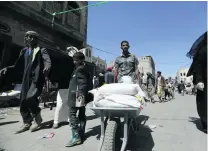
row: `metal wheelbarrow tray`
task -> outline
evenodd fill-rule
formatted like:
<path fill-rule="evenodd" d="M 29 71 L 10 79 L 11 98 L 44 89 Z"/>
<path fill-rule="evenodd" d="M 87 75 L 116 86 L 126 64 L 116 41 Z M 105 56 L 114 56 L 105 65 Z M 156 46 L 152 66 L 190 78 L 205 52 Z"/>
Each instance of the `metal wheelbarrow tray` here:
<path fill-rule="evenodd" d="M 123 142 L 121 147 L 121 151 L 123 151 L 126 149 L 129 133 L 130 128 L 133 128 L 134 130 L 133 123 L 134 122 L 136 122 L 136 117 L 138 117 L 140 113 L 141 109 L 139 108 L 116 108 L 98 107 L 88 107 L 91 109 L 98 115 L 101 117 L 101 135 L 100 140 L 99 151 L 115 151 L 115 140 L 117 128 L 120 123 L 120 118 L 124 118 L 124 124 L 123 135 L 124 133 Z M 103 117 L 108 117 L 110 118 L 108 121 L 103 119 L 105 118 Z M 138 129 L 136 125 L 136 133 Z"/>

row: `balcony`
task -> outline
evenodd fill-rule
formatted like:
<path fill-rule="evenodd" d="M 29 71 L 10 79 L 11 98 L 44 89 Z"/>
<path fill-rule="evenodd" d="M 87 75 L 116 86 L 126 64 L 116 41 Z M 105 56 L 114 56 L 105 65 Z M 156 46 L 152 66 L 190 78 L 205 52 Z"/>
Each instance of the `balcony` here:
<path fill-rule="evenodd" d="M 51 28 L 52 20 L 52 15 L 48 14 L 44 9 L 42 9 L 45 8 L 51 12 L 60 12 L 62 9 L 63 11 L 62 7 L 61 2 L 53 3 L 53 4 L 50 2 L 46 2 L 49 4 L 43 3 L 41 11 L 38 11 L 33 8 L 26 5 L 22 2 L 17 2 L 13 1 L 15 2 L 6 2 L 2 4 L 3 7 L 18 13 L 38 22 L 38 23 L 42 24 Z M 75 38 L 80 41 L 84 41 L 84 35 L 80 33 L 80 25 L 76 28 L 77 24 L 78 26 L 78 21 L 80 20 L 80 16 L 77 17 L 75 14 L 70 13 L 70 16 L 67 22 L 67 25 L 62 25 L 63 15 L 56 15 L 53 29 L 64 34 L 70 37 Z M 68 25 L 70 22 L 70 26 Z"/>

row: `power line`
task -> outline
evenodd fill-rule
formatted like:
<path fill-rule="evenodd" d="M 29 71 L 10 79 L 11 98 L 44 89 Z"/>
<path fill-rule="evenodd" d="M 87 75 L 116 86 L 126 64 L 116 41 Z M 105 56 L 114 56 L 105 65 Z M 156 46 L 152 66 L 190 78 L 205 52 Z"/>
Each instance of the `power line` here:
<path fill-rule="evenodd" d="M 118 56 L 118 55 L 104 50 L 97 48 L 96 48 L 92 46 L 92 48 L 94 48 L 96 50 L 107 53 L 108 54 L 115 55 L 113 56 Z"/>
<path fill-rule="evenodd" d="M 68 13 L 75 11 L 76 11 L 88 8 L 90 7 L 103 5 L 104 4 L 109 2 L 107 1 L 102 1 L 104 2 L 100 2 L 93 4 L 84 6 L 79 8 L 67 10 L 68 11 L 58 12 L 54 12 L 52 15 L 55 13 L 55 15 L 63 14 Z"/>
<path fill-rule="evenodd" d="M 52 17 L 52 27 L 53 29 L 54 20 L 56 15 L 62 15 L 60 14 L 70 13 L 70 12 L 82 10 L 90 7 L 104 5 L 102 4 L 108 3 L 108 1 L 104 1 L 102 2 L 98 2 L 94 4 L 88 5 L 74 9 L 66 10 L 68 11 L 56 12 L 50 13 L 50 12 L 37 2 L 36 3 L 44 10 L 49 14 L 52 15 L 53 19 Z"/>
<path fill-rule="evenodd" d="M 48 10 L 43 7 L 42 7 L 41 3 L 40 5 L 37 1 L 35 1 L 43 10 L 52 16 L 52 15 Z"/>

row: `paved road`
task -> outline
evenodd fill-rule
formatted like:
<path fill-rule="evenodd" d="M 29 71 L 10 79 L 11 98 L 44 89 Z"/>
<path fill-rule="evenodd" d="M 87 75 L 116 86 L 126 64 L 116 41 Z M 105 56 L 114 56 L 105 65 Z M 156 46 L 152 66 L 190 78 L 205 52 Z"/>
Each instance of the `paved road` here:
<path fill-rule="evenodd" d="M 194 96 L 182 96 L 176 95 L 176 99 L 169 102 L 163 103 L 147 104 L 147 105 L 142 112 L 140 118 L 141 120 L 147 117 L 149 117 L 144 126 L 141 127 L 139 133 L 134 137 L 130 137 L 128 146 L 126 150 L 137 151 L 206 151 L 206 134 L 197 129 L 199 124 L 198 116 L 196 111 L 195 98 Z M 70 137 L 70 133 L 68 125 L 66 125 L 58 129 L 54 130 L 50 128 L 50 124 L 53 119 L 54 109 L 51 112 L 49 109 L 43 110 L 43 117 L 46 123 L 43 129 L 33 133 L 29 132 L 30 131 L 17 135 L 12 134 L 21 124 L 21 119 L 18 110 L 9 110 L 8 116 L 0 116 L 0 147 L 5 149 L 5 151 L 67 151 L 70 149 L 64 147 L 65 143 L 67 142 Z M 77 146 L 73 148 L 73 151 L 81 151 L 85 150 L 96 151 L 98 146 L 99 140 L 96 138 L 99 137 L 100 129 L 100 119 L 93 115 L 92 110 L 87 110 L 88 119 L 87 128 L 87 139 L 83 145 Z M 51 139 L 40 139 L 38 138 L 49 132 L 55 132 L 55 136 Z M 158 126 L 152 130 L 146 127 L 148 125 L 154 125 Z"/>

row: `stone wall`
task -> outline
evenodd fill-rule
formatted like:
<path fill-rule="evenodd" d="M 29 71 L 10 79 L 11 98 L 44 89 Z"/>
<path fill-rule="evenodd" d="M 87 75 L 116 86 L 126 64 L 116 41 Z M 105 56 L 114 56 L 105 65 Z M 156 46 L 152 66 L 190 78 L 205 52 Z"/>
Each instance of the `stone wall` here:
<path fill-rule="evenodd" d="M 26 1 L 28 2 L 11 2 L 12 5 L 11 7 L 9 2 L 8 8 L 7 8 L 0 10 L 2 15 L 1 16 L 0 20 L 9 25 L 12 29 L 9 35 L 13 37 L 13 42 L 14 42 L 20 45 L 23 45 L 21 38 L 22 39 L 26 30 L 35 30 L 40 33 L 46 39 L 48 39 L 45 41 L 55 42 L 59 41 L 61 46 L 62 45 L 64 44 L 63 40 L 71 44 L 68 45 L 73 45 L 73 40 L 77 40 L 80 41 L 80 45 L 84 43 L 86 43 L 87 19 L 86 9 L 82 10 L 80 14 L 80 24 L 79 31 L 72 29 L 70 25 L 65 22 L 56 22 L 55 20 L 54 27 L 55 28 L 51 28 L 52 18 L 49 14 L 49 16 L 44 16 L 42 12 L 40 12 L 44 10 L 41 10 L 43 2 L 40 1 L 36 2 L 30 2 Z M 17 19 L 14 14 L 5 11 L 5 9 L 16 9 L 12 6 L 17 6 L 17 11 L 22 17 Z M 77 2 L 78 7 L 84 7 L 82 6 L 87 5 L 86 2 Z M 29 17 L 29 18 L 34 20 L 35 22 L 35 26 L 33 21 L 33 24 L 28 20 L 24 17 Z M 62 15 L 61 17 L 66 19 L 66 15 Z M 62 2 L 66 5 L 67 5 L 68 2 Z M 65 34 L 65 37 L 63 38 L 62 34 Z M 33 18 L 30 16 L 34 16 Z M 56 39 L 61 39 L 59 40 Z"/>

